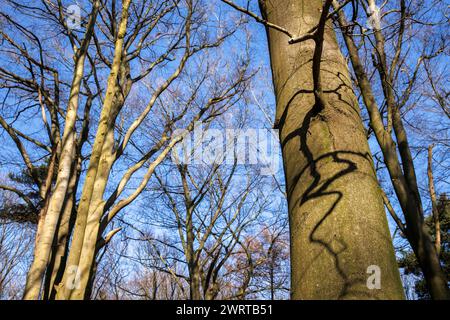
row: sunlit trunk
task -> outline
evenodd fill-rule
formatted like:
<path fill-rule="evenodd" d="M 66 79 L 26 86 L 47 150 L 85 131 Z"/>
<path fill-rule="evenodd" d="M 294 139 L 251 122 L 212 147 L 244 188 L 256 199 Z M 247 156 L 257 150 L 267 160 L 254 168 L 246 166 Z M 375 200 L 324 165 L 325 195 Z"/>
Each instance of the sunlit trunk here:
<path fill-rule="evenodd" d="M 268 29 L 268 37 L 274 85 L 277 103 L 276 124 L 279 128 L 287 190 L 290 227 L 291 255 L 291 298 L 296 299 L 403 299 L 403 291 L 384 208 L 365 132 L 360 115 L 358 102 L 353 91 L 346 63 L 341 53 L 331 26 L 327 23 L 324 35 L 320 67 L 320 76 L 323 101 L 318 101 L 313 75 L 313 58 L 317 42 L 310 40 L 288 45 L 288 36 L 276 30 Z M 300 36 L 318 24 L 322 12 L 323 2 L 319 0 L 299 1 L 261 1 L 260 6 L 264 17 L 270 22 L 283 27 Z M 371 276 L 377 277 L 378 273 L 372 270 L 379 270 L 380 286 L 373 285 Z"/>
<path fill-rule="evenodd" d="M 84 299 L 87 287 L 92 274 L 92 267 L 95 260 L 96 246 L 99 235 L 100 221 L 103 211 L 104 204 L 103 195 L 106 186 L 113 161 L 114 131 L 114 124 L 121 105 L 117 103 L 116 97 L 123 93 L 118 91 L 117 81 L 121 70 L 124 38 L 126 31 L 130 1 L 123 1 L 122 15 L 115 46 L 114 58 L 109 77 L 106 92 L 96 136 L 90 158 L 87 174 L 84 182 L 82 194 L 78 208 L 74 231 L 74 235 L 70 250 L 67 267 L 76 270 L 77 282 L 75 286 L 68 286 L 69 279 L 74 276 L 71 272 L 65 272 L 56 295 L 57 299 Z"/>

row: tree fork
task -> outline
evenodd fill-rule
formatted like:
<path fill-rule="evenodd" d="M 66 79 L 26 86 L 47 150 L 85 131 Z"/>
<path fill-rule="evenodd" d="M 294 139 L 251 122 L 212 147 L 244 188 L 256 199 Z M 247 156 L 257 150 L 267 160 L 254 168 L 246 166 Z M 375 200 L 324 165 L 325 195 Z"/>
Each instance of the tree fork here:
<path fill-rule="evenodd" d="M 57 232 L 57 227 L 65 197 L 67 192 L 72 167 L 75 144 L 75 126 L 79 100 L 79 96 L 81 84 L 84 73 L 84 62 L 86 57 L 89 44 L 92 36 L 95 23 L 100 6 L 100 1 L 94 1 L 87 28 L 86 26 L 85 36 L 80 46 L 75 53 L 75 64 L 74 71 L 68 104 L 68 109 L 66 115 L 64 132 L 61 145 L 61 155 L 59 160 L 58 171 L 55 187 L 50 199 L 45 217 L 42 221 L 40 240 L 36 245 L 34 251 L 34 258 L 27 275 L 26 285 L 23 298 L 27 300 L 34 300 L 39 299 L 46 269 L 48 265 L 52 252 L 52 247 L 54 238 Z"/>
<path fill-rule="evenodd" d="M 92 265 L 95 261 L 96 245 L 103 205 L 101 199 L 103 192 L 94 195 L 95 184 L 106 184 L 107 176 L 109 173 L 110 166 L 105 164 L 105 149 L 112 150 L 112 145 L 114 137 L 111 131 L 111 127 L 115 120 L 117 113 L 114 107 L 116 106 L 114 99 L 117 93 L 117 80 L 119 76 L 120 68 L 124 54 L 124 40 L 127 26 L 128 16 L 128 9 L 132 0 L 125 0 L 122 5 L 122 14 L 115 45 L 114 58 L 108 80 L 106 93 L 101 113 L 100 120 L 96 135 L 79 206 L 78 207 L 73 239 L 68 258 L 67 267 L 76 266 L 76 272 L 80 275 L 79 280 L 78 287 L 74 288 L 66 286 L 68 279 L 73 276 L 69 272 L 65 272 L 61 282 L 57 290 L 56 299 L 86 299 L 85 295 L 92 273 Z M 94 205 L 96 210 L 91 210 Z M 97 177 L 100 173 L 101 178 Z"/>

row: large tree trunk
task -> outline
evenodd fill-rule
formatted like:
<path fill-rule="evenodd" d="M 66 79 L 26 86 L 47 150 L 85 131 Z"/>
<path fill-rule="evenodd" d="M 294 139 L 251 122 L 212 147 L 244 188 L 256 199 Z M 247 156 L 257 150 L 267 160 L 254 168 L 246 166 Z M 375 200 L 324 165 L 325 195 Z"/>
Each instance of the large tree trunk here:
<path fill-rule="evenodd" d="M 327 25 L 324 35 L 320 72 L 322 86 L 320 96 L 326 101 L 319 101 L 313 74 L 313 58 L 317 42 L 310 40 L 288 45 L 288 36 L 276 30 L 268 29 L 268 37 L 274 84 L 277 102 L 276 123 L 280 131 L 288 200 L 291 241 L 291 295 L 293 299 L 400 299 L 404 297 L 384 208 L 356 98 L 352 88 L 346 63 L 342 56 L 332 28 Z M 318 24 L 323 5 L 321 0 L 289 1 L 260 0 L 260 6 L 264 17 L 270 22 L 283 27 L 297 35 L 302 35 Z M 381 285 L 379 289 L 368 286 L 368 268 L 371 264 L 380 268 Z"/>

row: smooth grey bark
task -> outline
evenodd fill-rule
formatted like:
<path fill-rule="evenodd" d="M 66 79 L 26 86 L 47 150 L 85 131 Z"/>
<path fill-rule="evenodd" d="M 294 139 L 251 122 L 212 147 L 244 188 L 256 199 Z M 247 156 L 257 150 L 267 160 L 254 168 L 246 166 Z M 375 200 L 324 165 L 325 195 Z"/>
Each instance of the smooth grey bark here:
<path fill-rule="evenodd" d="M 55 187 L 51 196 L 47 211 L 42 222 L 40 238 L 35 247 L 34 254 L 34 258 L 27 275 L 26 285 L 23 298 L 27 300 L 34 300 L 39 299 L 40 295 L 45 273 L 47 267 L 52 253 L 52 247 L 57 231 L 58 222 L 61 216 L 71 174 L 71 170 L 74 159 L 75 138 L 76 134 L 75 127 L 76 120 L 79 102 L 79 96 L 82 80 L 84 73 L 84 64 L 96 19 L 100 5 L 100 1 L 94 1 L 92 10 L 82 43 L 75 53 L 75 64 L 68 105 L 65 121 L 65 126 L 62 140 L 61 153 Z"/>

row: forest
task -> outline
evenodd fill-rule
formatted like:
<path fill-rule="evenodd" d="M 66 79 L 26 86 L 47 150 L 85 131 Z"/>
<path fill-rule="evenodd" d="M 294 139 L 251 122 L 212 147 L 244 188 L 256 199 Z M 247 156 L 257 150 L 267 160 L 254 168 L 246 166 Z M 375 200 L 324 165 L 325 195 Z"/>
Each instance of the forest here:
<path fill-rule="evenodd" d="M 450 2 L 439 0 L 0 0 L 0 277 L 0 300 L 450 300 L 450 101 L 449 42 Z M 211 308 L 190 309 L 208 315 Z M 182 304 L 180 313 L 191 307 Z"/>

